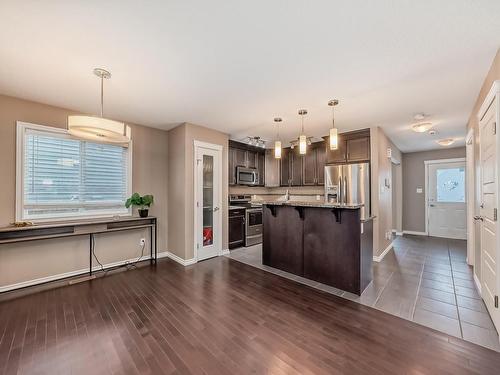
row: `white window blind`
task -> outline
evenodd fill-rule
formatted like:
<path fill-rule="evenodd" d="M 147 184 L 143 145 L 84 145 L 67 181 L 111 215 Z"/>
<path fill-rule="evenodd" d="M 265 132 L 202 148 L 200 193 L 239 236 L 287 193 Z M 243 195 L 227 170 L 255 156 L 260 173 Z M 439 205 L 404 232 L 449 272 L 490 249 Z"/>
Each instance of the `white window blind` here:
<path fill-rule="evenodd" d="M 72 138 L 64 132 L 50 130 L 43 131 L 22 126 L 23 135 L 22 170 L 22 205 L 21 220 L 51 219 L 108 216 L 129 214 L 129 210 L 123 206 L 130 192 L 129 169 L 129 148 L 115 145 L 95 143 Z"/>

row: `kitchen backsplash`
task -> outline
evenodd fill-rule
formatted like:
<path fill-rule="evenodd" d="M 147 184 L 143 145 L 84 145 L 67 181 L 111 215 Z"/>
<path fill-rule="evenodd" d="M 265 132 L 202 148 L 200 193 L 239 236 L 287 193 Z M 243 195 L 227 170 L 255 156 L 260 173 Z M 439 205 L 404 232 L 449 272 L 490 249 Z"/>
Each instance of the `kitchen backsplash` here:
<path fill-rule="evenodd" d="M 271 188 L 261 187 L 234 186 L 233 186 L 229 186 L 229 194 L 248 194 L 260 196 L 279 196 L 284 195 L 288 188 L 290 195 L 301 196 L 308 196 L 316 198 L 317 195 L 320 195 L 322 199 L 324 195 L 324 188 L 316 186 L 316 187 L 282 187 L 275 187 Z"/>

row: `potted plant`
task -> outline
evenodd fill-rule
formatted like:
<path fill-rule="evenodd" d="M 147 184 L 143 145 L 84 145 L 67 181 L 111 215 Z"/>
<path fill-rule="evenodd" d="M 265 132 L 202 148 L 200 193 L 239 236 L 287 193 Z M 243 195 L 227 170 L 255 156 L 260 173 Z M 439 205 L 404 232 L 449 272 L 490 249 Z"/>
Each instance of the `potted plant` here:
<path fill-rule="evenodd" d="M 144 218 L 148 216 L 148 212 L 149 208 L 153 203 L 153 195 L 146 195 L 142 196 L 137 193 L 134 193 L 125 203 L 125 207 L 128 208 L 131 206 L 137 206 L 138 210 L 139 216 Z"/>

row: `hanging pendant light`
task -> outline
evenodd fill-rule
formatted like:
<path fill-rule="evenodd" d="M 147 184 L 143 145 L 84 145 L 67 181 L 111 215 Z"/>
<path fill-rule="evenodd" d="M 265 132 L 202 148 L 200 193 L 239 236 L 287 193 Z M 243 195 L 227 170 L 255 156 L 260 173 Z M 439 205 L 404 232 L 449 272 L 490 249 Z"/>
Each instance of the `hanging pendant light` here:
<path fill-rule="evenodd" d="M 305 155 L 307 151 L 307 138 L 304 132 L 304 117 L 307 113 L 307 109 L 302 109 L 298 111 L 298 113 L 301 117 L 301 132 L 299 136 L 299 152 L 301 155 Z"/>
<path fill-rule="evenodd" d="M 277 132 L 277 137 L 275 142 L 274 153 L 274 157 L 277 159 L 281 159 L 282 150 L 282 146 L 279 134 L 279 126 L 282 121 L 282 118 L 278 117 L 274 118 L 274 120 L 276 124 Z"/>
<path fill-rule="evenodd" d="M 80 115 L 68 116 L 68 132 L 72 135 L 79 138 L 91 140 L 99 142 L 110 143 L 128 144 L 130 141 L 130 136 L 131 128 L 124 123 L 104 118 L 103 115 L 103 91 L 104 79 L 108 79 L 111 78 L 111 72 L 96 67 L 93 72 L 98 77 L 101 79 L 101 108 L 100 117 L 94 116 L 86 116 Z"/>
<path fill-rule="evenodd" d="M 330 150 L 337 150 L 338 148 L 338 130 L 335 126 L 334 111 L 334 107 L 340 103 L 337 99 L 333 99 L 328 102 L 328 105 L 332 107 L 332 128 L 330 128 L 329 134 L 329 138 Z"/>

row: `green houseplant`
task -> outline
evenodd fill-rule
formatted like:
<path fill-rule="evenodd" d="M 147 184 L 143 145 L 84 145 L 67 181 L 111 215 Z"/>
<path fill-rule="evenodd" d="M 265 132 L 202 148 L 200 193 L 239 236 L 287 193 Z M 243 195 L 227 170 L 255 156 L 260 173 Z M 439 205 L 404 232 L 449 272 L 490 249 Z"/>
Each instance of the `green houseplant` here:
<path fill-rule="evenodd" d="M 149 208 L 153 203 L 154 199 L 153 200 L 153 195 L 146 195 L 142 196 L 137 193 L 134 193 L 125 203 L 125 207 L 128 208 L 131 206 L 137 206 L 138 208 L 138 212 L 140 217 L 147 217 Z"/>

